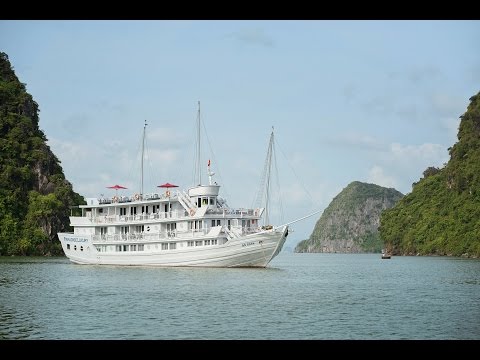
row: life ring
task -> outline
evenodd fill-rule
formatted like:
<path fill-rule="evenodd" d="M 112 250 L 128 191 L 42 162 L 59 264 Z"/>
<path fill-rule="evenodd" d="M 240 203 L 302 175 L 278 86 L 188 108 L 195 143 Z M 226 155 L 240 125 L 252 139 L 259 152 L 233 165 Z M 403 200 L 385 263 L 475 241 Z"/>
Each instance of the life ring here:
<path fill-rule="evenodd" d="M 195 211 L 192 207 L 189 212 L 190 214 L 190 216 L 194 216 L 195 212 Z"/>
<path fill-rule="evenodd" d="M 112 202 L 114 203 L 118 202 L 118 198 L 119 197 L 115 196 L 112 198 Z"/>
<path fill-rule="evenodd" d="M 170 197 L 171 193 L 168 189 L 166 192 L 166 197 Z"/>
<path fill-rule="evenodd" d="M 140 194 L 136 193 L 138 194 L 135 194 L 134 198 L 136 201 L 140 200 Z"/>

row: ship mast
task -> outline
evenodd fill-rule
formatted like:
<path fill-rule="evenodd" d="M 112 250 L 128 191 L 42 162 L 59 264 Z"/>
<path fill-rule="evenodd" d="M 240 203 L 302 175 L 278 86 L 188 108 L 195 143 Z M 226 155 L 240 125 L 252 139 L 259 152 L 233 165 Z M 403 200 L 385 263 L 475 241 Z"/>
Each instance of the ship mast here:
<path fill-rule="evenodd" d="M 266 173 L 265 196 L 265 210 L 264 225 L 269 225 L 269 211 L 270 189 L 271 175 L 272 161 L 272 157 L 274 141 L 274 128 L 272 125 L 272 130 L 269 143 L 266 160 L 266 165 L 265 169 Z"/>
<path fill-rule="evenodd" d="M 201 155 L 200 153 L 201 149 L 201 145 L 200 140 L 201 142 L 200 131 L 200 105 L 200 101 L 198 101 L 198 105 L 197 126 L 197 157 L 196 161 L 195 170 L 197 177 L 197 185 L 201 185 L 201 168 L 200 170 L 201 162 Z"/>
<path fill-rule="evenodd" d="M 147 121 L 145 120 L 143 135 L 142 143 L 142 147 L 141 166 L 141 189 L 140 194 L 143 195 L 144 176 L 144 155 L 145 139 L 145 135 L 146 131 Z"/>

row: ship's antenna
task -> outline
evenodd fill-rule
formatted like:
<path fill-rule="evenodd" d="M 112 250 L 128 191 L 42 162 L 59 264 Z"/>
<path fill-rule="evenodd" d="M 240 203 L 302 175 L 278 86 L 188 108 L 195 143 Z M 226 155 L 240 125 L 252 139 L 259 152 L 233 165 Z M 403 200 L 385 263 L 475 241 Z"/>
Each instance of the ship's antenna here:
<path fill-rule="evenodd" d="M 142 148 L 141 165 L 141 190 L 140 194 L 143 195 L 144 176 L 144 153 L 145 139 L 145 135 L 147 123 L 147 122 L 145 119 L 144 127 L 142 144 Z"/>

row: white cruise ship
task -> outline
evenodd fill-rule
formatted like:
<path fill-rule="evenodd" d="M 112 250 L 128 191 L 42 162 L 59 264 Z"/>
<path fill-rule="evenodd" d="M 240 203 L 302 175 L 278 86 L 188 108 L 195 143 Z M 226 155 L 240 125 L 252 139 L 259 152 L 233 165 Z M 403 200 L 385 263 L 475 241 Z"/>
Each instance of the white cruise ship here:
<path fill-rule="evenodd" d="M 161 193 L 143 193 L 143 190 L 130 196 L 114 196 L 110 198 L 86 198 L 87 205 L 80 205 L 81 216 L 71 216 L 70 221 L 74 233 L 58 233 L 65 254 L 71 261 L 78 264 L 117 265 L 213 267 L 266 267 L 273 258 L 280 252 L 288 234 L 289 224 L 279 226 L 261 225 L 263 217 L 268 218 L 267 204 L 265 208 L 230 208 L 224 198 L 219 197 L 220 187 L 213 179 L 210 160 L 207 167 L 208 184 L 200 184 L 201 175 L 197 185 L 185 190 L 178 190 L 177 186 L 167 183 L 159 187 L 167 189 Z M 271 159 L 274 134 L 272 130 L 267 157 L 267 161 Z M 196 128 L 200 137 L 200 109 Z M 143 187 L 143 166 L 142 168 L 142 189 Z"/>

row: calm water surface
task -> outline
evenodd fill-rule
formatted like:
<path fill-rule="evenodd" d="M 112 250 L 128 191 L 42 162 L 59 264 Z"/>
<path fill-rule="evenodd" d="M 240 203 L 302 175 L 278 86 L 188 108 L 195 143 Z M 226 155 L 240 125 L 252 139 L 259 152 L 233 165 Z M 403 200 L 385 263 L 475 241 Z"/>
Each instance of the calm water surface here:
<path fill-rule="evenodd" d="M 480 260 L 437 257 L 394 257 L 390 260 L 381 260 L 379 254 L 302 254 L 282 253 L 265 269 L 213 269 L 127 267 L 74 265 L 65 258 L 30 258 L 0 257 L 0 339 L 480 339 Z"/>

